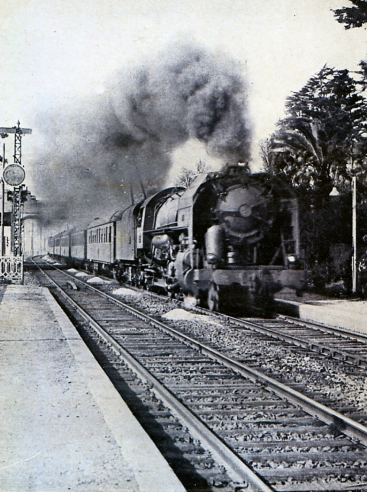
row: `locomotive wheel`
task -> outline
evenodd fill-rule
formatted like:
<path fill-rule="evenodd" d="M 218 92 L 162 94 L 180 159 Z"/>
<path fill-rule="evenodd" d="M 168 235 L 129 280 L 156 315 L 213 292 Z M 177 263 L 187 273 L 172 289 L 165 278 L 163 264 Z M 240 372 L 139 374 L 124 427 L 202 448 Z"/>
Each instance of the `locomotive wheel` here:
<path fill-rule="evenodd" d="M 208 308 L 212 311 L 218 311 L 220 306 L 220 298 L 219 289 L 217 285 L 218 284 L 212 283 L 211 284 L 208 291 Z"/>

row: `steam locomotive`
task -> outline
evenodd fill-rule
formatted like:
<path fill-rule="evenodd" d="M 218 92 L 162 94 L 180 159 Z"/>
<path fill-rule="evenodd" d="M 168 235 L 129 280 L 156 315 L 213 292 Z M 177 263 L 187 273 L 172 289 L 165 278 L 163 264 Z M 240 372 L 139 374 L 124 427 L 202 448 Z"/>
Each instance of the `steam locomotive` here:
<path fill-rule="evenodd" d="M 242 166 L 231 166 L 220 172 L 201 174 L 196 177 L 189 188 L 173 187 L 165 189 L 139 203 L 131 206 L 104 221 L 97 219 L 85 229 L 68 231 L 49 238 L 49 253 L 71 264 L 82 265 L 96 272 L 112 272 L 118 280 L 153 290 L 163 288 L 171 296 L 184 294 L 194 296 L 202 305 L 206 305 L 212 310 L 222 310 L 235 305 L 259 305 L 265 308 L 271 305 L 274 294 L 286 286 L 301 291 L 304 283 L 304 272 L 301 267 L 298 210 L 298 201 L 293 191 L 279 178 L 265 173 L 250 174 Z"/>

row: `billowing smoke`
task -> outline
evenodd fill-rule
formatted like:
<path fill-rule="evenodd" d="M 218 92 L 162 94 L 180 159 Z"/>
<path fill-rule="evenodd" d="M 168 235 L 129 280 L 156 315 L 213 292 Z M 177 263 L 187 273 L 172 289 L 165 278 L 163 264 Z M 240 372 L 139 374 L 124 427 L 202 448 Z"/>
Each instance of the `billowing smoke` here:
<path fill-rule="evenodd" d="M 45 209 L 51 219 L 67 220 L 72 224 L 83 219 L 85 223 L 97 216 L 107 216 L 131 203 L 131 192 L 137 197 L 145 190 L 162 187 L 171 164 L 171 152 L 189 139 L 193 138 L 205 143 L 208 153 L 222 157 L 224 162 L 244 162 L 249 159 L 250 137 L 250 126 L 248 120 L 246 88 L 239 66 L 222 55 L 210 53 L 203 49 L 191 46 L 176 45 L 163 52 L 157 59 L 138 68 L 120 73 L 102 96 L 96 96 L 96 100 L 82 101 L 74 104 L 72 110 L 64 107 L 40 116 L 40 125 L 45 136 L 44 147 L 48 152 L 43 152 L 37 162 L 39 169 L 35 192 L 46 199 L 47 205 Z"/>

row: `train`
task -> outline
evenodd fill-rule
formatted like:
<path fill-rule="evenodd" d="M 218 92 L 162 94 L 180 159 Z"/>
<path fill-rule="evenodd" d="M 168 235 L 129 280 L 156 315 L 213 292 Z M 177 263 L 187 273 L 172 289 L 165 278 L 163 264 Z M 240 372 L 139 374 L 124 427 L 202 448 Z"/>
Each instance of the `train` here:
<path fill-rule="evenodd" d="M 202 305 L 216 311 L 235 306 L 261 306 L 265 309 L 272 305 L 274 295 L 285 287 L 293 288 L 298 293 L 302 292 L 305 282 L 305 274 L 302 264 L 300 241 L 298 199 L 293 189 L 278 177 L 265 173 L 250 173 L 242 166 L 228 166 L 219 172 L 211 172 L 197 175 L 189 187 L 169 187 L 103 220 L 97 218 L 85 228 L 68 230 L 48 238 L 49 254 L 69 265 L 82 266 L 96 273 L 110 273 L 120 281 L 151 290 L 164 289 L 170 297 L 179 296 L 191 296 Z"/>

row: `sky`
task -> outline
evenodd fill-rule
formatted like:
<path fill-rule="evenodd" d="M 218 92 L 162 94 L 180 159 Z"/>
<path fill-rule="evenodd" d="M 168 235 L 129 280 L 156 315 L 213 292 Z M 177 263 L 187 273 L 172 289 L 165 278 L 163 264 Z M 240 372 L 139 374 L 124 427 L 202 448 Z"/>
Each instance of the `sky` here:
<path fill-rule="evenodd" d="M 359 61 L 367 57 L 367 31 L 362 28 L 346 30 L 335 19 L 331 10 L 350 4 L 346 0 L 186 0 L 11 0 L 2 0 L 0 39 L 1 47 L 0 126 L 14 126 L 19 119 L 22 127 L 33 129 L 33 134 L 23 137 L 23 161 L 31 191 L 42 199 L 43 188 L 39 188 L 39 157 L 51 141 L 45 138 L 42 118 L 57 107 L 67 112 L 82 100 L 97 100 L 106 96 L 112 81 L 122 71 L 126 74 L 159 58 L 161 52 L 177 42 L 188 42 L 231 59 L 237 64 L 247 84 L 249 110 L 253 133 L 251 167 L 255 172 L 261 165 L 258 150 L 259 141 L 267 137 L 274 131 L 276 122 L 283 117 L 285 100 L 292 92 L 300 90 L 307 80 L 325 65 L 341 69 L 357 70 Z M 207 154 L 204 144 L 193 139 L 171 151 L 172 167 L 164 185 L 172 181 L 180 168 L 193 166 L 200 158 L 216 169 L 223 163 L 220 159 Z M 7 157 L 11 161 L 13 137 L 6 139 Z M 63 145 L 63 133 L 56 131 L 58 141 L 55 152 Z"/>

